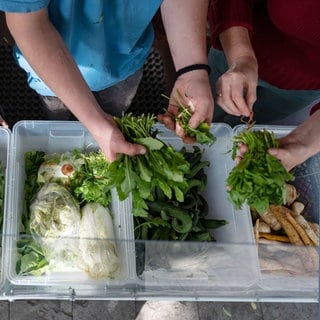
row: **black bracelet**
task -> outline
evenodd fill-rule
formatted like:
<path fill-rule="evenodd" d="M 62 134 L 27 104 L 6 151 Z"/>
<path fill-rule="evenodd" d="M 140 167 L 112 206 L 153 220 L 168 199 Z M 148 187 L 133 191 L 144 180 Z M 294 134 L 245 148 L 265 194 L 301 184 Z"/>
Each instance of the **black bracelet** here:
<path fill-rule="evenodd" d="M 191 71 L 198 70 L 206 70 L 210 76 L 211 70 L 211 69 L 209 65 L 205 64 L 194 64 L 182 68 L 177 71 L 176 70 L 175 76 L 175 80 L 183 74 L 184 74 Z"/>

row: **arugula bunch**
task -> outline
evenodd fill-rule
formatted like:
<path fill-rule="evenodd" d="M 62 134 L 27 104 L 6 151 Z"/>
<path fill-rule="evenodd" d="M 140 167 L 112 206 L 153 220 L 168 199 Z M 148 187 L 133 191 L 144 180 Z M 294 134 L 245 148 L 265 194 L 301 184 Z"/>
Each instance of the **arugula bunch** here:
<path fill-rule="evenodd" d="M 158 185 L 170 200 L 174 194 L 176 200 L 182 202 L 184 199 L 184 193 L 188 186 L 185 176 L 190 170 L 190 166 L 181 152 L 177 151 L 171 146 L 166 144 L 157 138 L 157 130 L 152 130 L 156 117 L 153 115 L 147 115 L 135 116 L 130 113 L 114 118 L 125 138 L 130 142 L 142 144 L 148 149 L 147 153 L 143 155 L 129 156 L 122 153 L 115 161 L 110 164 L 107 174 L 108 183 L 110 188 L 116 187 L 120 200 L 125 200 L 132 192 L 133 210 L 135 216 L 148 216 L 146 200 L 153 201 L 154 199 L 152 191 Z"/>
<path fill-rule="evenodd" d="M 281 205 L 285 203 L 286 193 L 285 182 L 294 180 L 294 176 L 288 172 L 277 158 L 269 154 L 267 150 L 270 148 L 276 148 L 280 145 L 273 133 L 266 130 L 258 131 L 252 131 L 246 130 L 234 137 L 232 152 L 232 160 L 236 158 L 240 142 L 244 144 L 248 147 L 248 151 L 244 154 L 242 159 L 239 164 L 234 167 L 227 178 L 228 192 L 229 201 L 233 204 L 236 209 L 240 209 L 245 202 L 262 214 L 271 204 Z"/>

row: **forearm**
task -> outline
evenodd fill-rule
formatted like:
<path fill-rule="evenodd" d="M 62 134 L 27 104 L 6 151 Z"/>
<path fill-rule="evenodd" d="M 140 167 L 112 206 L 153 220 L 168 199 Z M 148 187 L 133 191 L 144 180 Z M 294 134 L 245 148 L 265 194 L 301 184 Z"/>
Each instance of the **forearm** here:
<path fill-rule="evenodd" d="M 228 66 L 231 67 L 240 59 L 246 59 L 252 62 L 257 69 L 257 62 L 255 54 L 253 49 L 251 43 L 248 30 L 246 28 L 239 26 L 235 26 L 237 27 L 232 27 L 222 32 L 219 37 L 225 55 L 227 60 Z"/>
<path fill-rule="evenodd" d="M 207 64 L 206 32 L 206 27 L 208 4 L 208 0 L 164 0 L 161 6 L 161 11 L 164 25 L 171 53 L 176 70 L 180 69 L 186 66 L 194 64 Z"/>
<path fill-rule="evenodd" d="M 253 18 L 253 7 L 255 0 L 211 0 L 209 9 L 208 18 L 210 24 L 211 38 L 212 46 L 217 49 L 221 50 L 221 43 L 219 37 L 222 32 L 232 27 L 236 26 L 240 26 L 245 27 L 251 34 L 253 30 L 253 24 L 252 26 Z"/>
<path fill-rule="evenodd" d="M 24 14 L 6 14 L 8 27 L 14 38 L 19 48 L 29 63 L 38 75 L 46 84 L 64 103 L 78 119 L 86 125 L 90 117 L 100 117 L 101 110 L 94 97 L 83 78 L 78 68 L 65 45 L 59 34 L 46 16 L 45 10 Z"/>

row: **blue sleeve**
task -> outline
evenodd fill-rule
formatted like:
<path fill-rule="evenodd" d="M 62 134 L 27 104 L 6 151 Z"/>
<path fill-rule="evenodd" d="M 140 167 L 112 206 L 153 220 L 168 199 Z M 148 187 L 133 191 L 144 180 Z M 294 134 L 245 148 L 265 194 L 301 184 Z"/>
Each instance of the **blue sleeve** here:
<path fill-rule="evenodd" d="M 0 0 L 0 11 L 11 12 L 24 13 L 37 11 L 44 8 L 44 7 L 48 6 L 50 0 Z"/>

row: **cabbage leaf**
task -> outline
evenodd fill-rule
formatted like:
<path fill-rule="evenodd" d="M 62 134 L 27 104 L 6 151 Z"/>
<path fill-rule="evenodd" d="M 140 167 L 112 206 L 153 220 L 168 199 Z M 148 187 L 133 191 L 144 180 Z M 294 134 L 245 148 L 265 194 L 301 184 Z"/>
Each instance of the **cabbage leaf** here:
<path fill-rule="evenodd" d="M 81 266 L 90 276 L 97 279 L 102 278 L 114 278 L 118 276 L 120 271 L 120 261 L 118 255 L 116 246 L 112 218 L 109 209 L 105 208 L 97 203 L 87 203 L 82 209 L 82 215 L 80 229 L 80 239 L 79 248 L 81 253 L 82 261 Z"/>
<path fill-rule="evenodd" d="M 46 183 L 41 188 L 36 195 L 30 206 L 30 231 L 34 239 L 43 249 L 47 259 L 64 260 L 70 260 L 75 258 L 78 253 L 78 240 L 80 224 L 80 211 L 79 204 L 75 201 L 73 197 L 65 187 L 56 183 Z"/>

